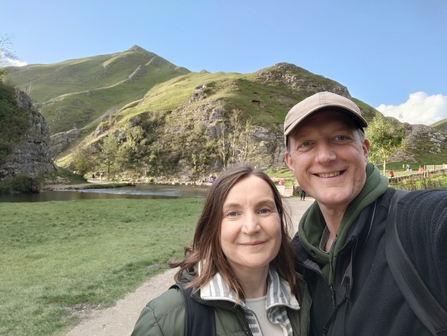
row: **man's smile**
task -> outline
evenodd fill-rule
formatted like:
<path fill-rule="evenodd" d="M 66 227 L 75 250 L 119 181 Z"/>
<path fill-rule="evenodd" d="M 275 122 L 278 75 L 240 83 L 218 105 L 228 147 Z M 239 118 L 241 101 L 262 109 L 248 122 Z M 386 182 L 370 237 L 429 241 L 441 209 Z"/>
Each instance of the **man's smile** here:
<path fill-rule="evenodd" d="M 344 170 L 342 171 L 338 171 L 334 172 L 326 173 L 315 174 L 316 176 L 324 178 L 329 178 L 338 176 L 344 173 L 346 171 Z"/>

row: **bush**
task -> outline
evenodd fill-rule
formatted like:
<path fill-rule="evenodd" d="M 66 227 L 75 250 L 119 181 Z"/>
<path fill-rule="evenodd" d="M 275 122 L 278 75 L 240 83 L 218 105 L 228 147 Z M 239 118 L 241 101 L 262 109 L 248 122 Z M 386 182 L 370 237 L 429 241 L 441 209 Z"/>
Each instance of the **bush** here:
<path fill-rule="evenodd" d="M 11 178 L 6 178 L 0 181 L 0 193 L 4 194 L 19 193 L 38 193 L 40 188 L 40 183 L 38 179 L 27 176 L 22 175 L 18 175 Z"/>

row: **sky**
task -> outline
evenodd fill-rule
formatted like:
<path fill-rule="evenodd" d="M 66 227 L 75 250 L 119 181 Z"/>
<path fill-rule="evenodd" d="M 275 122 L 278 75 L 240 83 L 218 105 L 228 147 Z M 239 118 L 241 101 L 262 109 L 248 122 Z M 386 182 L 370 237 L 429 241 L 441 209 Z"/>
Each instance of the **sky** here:
<path fill-rule="evenodd" d="M 447 117 L 447 0 L 378 0 L 372 1 L 338 0 L 227 0 L 223 1 L 195 0 L 0 0 L 0 36 L 10 36 L 16 60 L 1 58 L 2 65 L 51 64 L 73 59 L 125 51 L 136 45 L 156 54 L 174 64 L 195 71 L 251 73 L 284 62 L 294 64 L 311 72 L 336 81 L 347 88 L 352 96 L 376 108 L 387 116 L 392 116 L 403 122 L 429 125 Z"/>

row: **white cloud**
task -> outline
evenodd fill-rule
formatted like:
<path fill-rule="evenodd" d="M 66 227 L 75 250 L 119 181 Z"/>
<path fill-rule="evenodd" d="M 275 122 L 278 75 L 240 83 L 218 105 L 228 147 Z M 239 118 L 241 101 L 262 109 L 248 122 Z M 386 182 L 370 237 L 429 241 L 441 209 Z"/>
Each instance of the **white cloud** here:
<path fill-rule="evenodd" d="M 407 122 L 411 124 L 419 124 L 430 125 L 447 117 L 447 96 L 439 94 L 430 96 L 423 92 L 417 92 L 409 95 L 408 100 L 398 106 L 381 104 L 381 105 L 375 108 L 386 116 L 390 116 L 395 118 L 402 122 Z"/>
<path fill-rule="evenodd" d="M 0 67 L 15 66 L 19 67 L 27 65 L 29 63 L 5 57 L 0 57 Z"/>

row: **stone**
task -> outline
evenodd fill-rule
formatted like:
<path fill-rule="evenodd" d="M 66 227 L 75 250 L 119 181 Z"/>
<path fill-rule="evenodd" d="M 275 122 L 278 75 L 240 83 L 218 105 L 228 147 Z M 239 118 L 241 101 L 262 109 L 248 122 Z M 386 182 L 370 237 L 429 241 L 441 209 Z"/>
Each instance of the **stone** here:
<path fill-rule="evenodd" d="M 15 145 L 11 154 L 6 158 L 6 162 L 0 166 L 0 179 L 11 177 L 18 175 L 24 175 L 32 177 L 37 177 L 42 174 L 49 174 L 55 172 L 57 168 L 53 161 L 50 148 L 50 133 L 49 128 L 44 118 L 33 104 L 29 96 L 23 91 L 16 89 L 16 94 L 18 106 L 24 109 L 25 113 L 29 113 L 29 128 L 25 133 L 20 141 Z"/>

